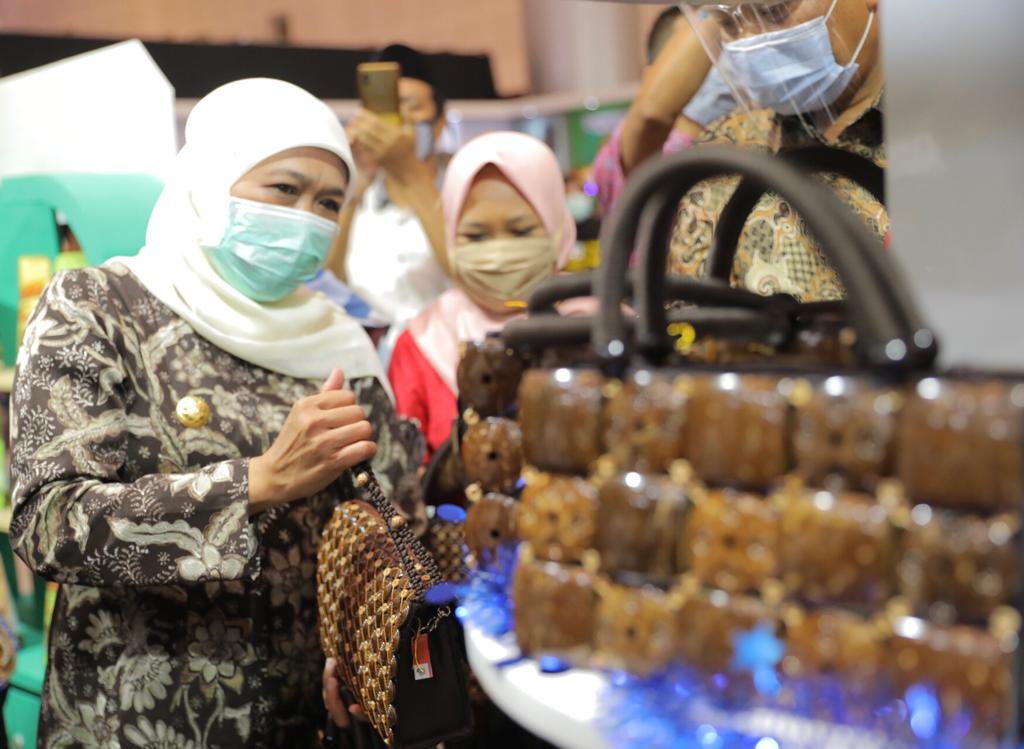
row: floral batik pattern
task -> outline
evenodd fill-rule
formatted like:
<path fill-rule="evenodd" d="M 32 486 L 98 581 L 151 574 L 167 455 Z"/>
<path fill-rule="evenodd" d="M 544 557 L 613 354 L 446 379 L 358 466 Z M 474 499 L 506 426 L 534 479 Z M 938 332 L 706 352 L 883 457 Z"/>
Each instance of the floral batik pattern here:
<path fill-rule="evenodd" d="M 762 196 L 750 215 L 739 239 L 732 281 L 734 285 L 765 295 L 787 293 L 803 301 L 843 299 L 844 290 L 834 270 L 809 234 L 802 218 L 796 214 L 788 202 L 773 194 Z M 685 196 L 680 205 L 671 246 L 669 271 L 676 275 L 701 276 L 721 212 L 739 184 L 739 177 L 719 177 L 700 183 Z M 702 142 L 738 146 L 771 153 L 786 149 L 822 144 L 820 140 L 794 117 L 780 117 L 767 109 L 752 112 L 738 111 L 711 125 Z M 884 167 L 886 162 L 882 130 L 882 116 L 878 108 L 871 108 L 829 145 L 856 153 Z M 824 174 L 821 178 L 833 188 L 838 197 L 881 238 L 889 231 L 889 220 L 885 208 L 868 192 L 857 184 L 833 174 Z"/>
<path fill-rule="evenodd" d="M 269 448 L 296 400 L 317 393 L 320 383 L 282 376 L 239 360 L 206 341 L 152 295 L 122 265 L 60 273 L 48 286 L 29 325 L 19 357 L 12 404 L 13 543 L 17 552 L 38 574 L 61 583 L 53 620 L 39 734 L 41 747 L 215 748 L 309 746 L 324 716 L 320 689 L 323 660 L 317 632 L 315 565 L 320 531 L 339 500 L 354 495 L 351 482 L 341 481 L 314 497 L 248 517 L 248 460 Z M 421 463 L 422 437 L 396 418 L 387 394 L 377 381 L 368 378 L 350 383 L 375 428 L 379 449 L 373 465 L 385 486 L 391 488 Z M 188 396 L 204 399 L 212 414 L 205 426 L 186 428 L 176 417 L 177 402 Z"/>

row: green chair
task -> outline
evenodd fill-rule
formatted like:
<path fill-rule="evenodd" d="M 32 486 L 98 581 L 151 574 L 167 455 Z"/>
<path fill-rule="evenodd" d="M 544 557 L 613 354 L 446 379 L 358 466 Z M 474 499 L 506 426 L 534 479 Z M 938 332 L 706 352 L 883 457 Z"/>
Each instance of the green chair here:
<path fill-rule="evenodd" d="M 70 173 L 8 177 L 0 181 L 0 347 L 3 353 L 3 365 L 12 367 L 15 357 L 18 296 L 17 258 L 22 255 L 57 256 L 59 245 L 55 211 L 62 213 L 78 240 L 90 265 L 98 265 L 112 257 L 137 253 L 144 243 L 149 216 L 163 185 L 153 176 L 142 174 L 114 174 Z"/>
<path fill-rule="evenodd" d="M 39 175 L 4 178 L 0 184 L 0 350 L 3 354 L 0 366 L 12 366 L 15 360 L 18 300 L 17 261 L 20 255 L 42 255 L 55 258 L 60 246 L 55 212 L 59 211 L 76 237 L 90 265 L 99 265 L 111 257 L 136 254 L 144 243 L 149 216 L 162 188 L 161 182 L 152 176 L 141 174 L 82 174 Z M 35 747 L 40 695 L 45 667 L 45 645 L 42 641 L 44 583 L 38 579 L 33 596 L 15 597 L 14 603 L 21 622 L 22 646 L 3 710 L 11 747 Z M 8 539 L 4 535 L 0 539 L 0 551 L 9 575 L 13 574 L 13 560 Z M 12 578 L 9 583 L 12 594 L 16 589 Z"/>
<path fill-rule="evenodd" d="M 8 743 L 11 748 L 20 747 L 24 749 L 36 746 L 36 734 L 43 682 L 45 673 L 46 645 L 43 641 L 43 621 L 45 582 L 37 577 L 34 592 L 25 596 L 18 595 L 14 572 L 13 557 L 7 533 L 0 533 L 0 550 L 14 609 L 20 622 L 19 633 L 22 646 L 17 655 L 16 669 L 11 678 L 3 711 Z"/>

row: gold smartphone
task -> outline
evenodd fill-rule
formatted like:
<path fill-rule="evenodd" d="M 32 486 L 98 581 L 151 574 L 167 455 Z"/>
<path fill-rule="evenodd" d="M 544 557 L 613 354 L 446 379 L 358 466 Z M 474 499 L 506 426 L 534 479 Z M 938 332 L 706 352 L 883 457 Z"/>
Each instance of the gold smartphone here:
<path fill-rule="evenodd" d="M 395 125 L 400 124 L 398 87 L 401 70 L 399 64 L 394 62 L 370 62 L 357 65 L 357 86 L 363 107 Z"/>

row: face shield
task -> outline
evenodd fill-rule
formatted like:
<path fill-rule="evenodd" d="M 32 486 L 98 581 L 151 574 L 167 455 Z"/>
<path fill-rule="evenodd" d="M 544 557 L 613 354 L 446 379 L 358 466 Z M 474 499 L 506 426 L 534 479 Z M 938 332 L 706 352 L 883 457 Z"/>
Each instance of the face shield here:
<path fill-rule="evenodd" d="M 733 3 L 703 3 L 699 0 L 691 0 L 681 6 L 709 55 L 741 105 L 748 109 L 771 109 L 779 114 L 799 117 L 809 131 L 823 132 L 835 121 L 853 95 L 861 68 L 858 61 L 874 27 L 874 12 L 868 13 L 863 2 L 844 0 L 750 0 Z"/>

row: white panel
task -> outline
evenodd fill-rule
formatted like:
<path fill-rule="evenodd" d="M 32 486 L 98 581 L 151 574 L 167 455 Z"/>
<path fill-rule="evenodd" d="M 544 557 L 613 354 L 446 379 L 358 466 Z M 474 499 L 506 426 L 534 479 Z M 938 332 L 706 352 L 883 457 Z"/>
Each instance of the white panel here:
<path fill-rule="evenodd" d="M 0 176 L 54 172 L 141 172 L 163 177 L 175 152 L 176 138 L 174 110 L 174 90 L 140 42 L 128 41 L 0 79 Z"/>
<path fill-rule="evenodd" d="M 540 93 L 575 91 L 587 95 L 623 83 L 639 80 L 643 59 L 636 10 L 627 5 L 586 2 L 581 0 L 523 0 L 533 92 Z"/>
<path fill-rule="evenodd" d="M 937 2 L 933 0 L 894 0 L 881 3 L 887 83 L 885 107 L 889 161 L 888 177 L 894 248 L 905 268 L 940 339 L 946 363 L 1024 369 L 1024 121 L 1024 3 L 1019 0 L 971 0 L 967 2 Z"/>

